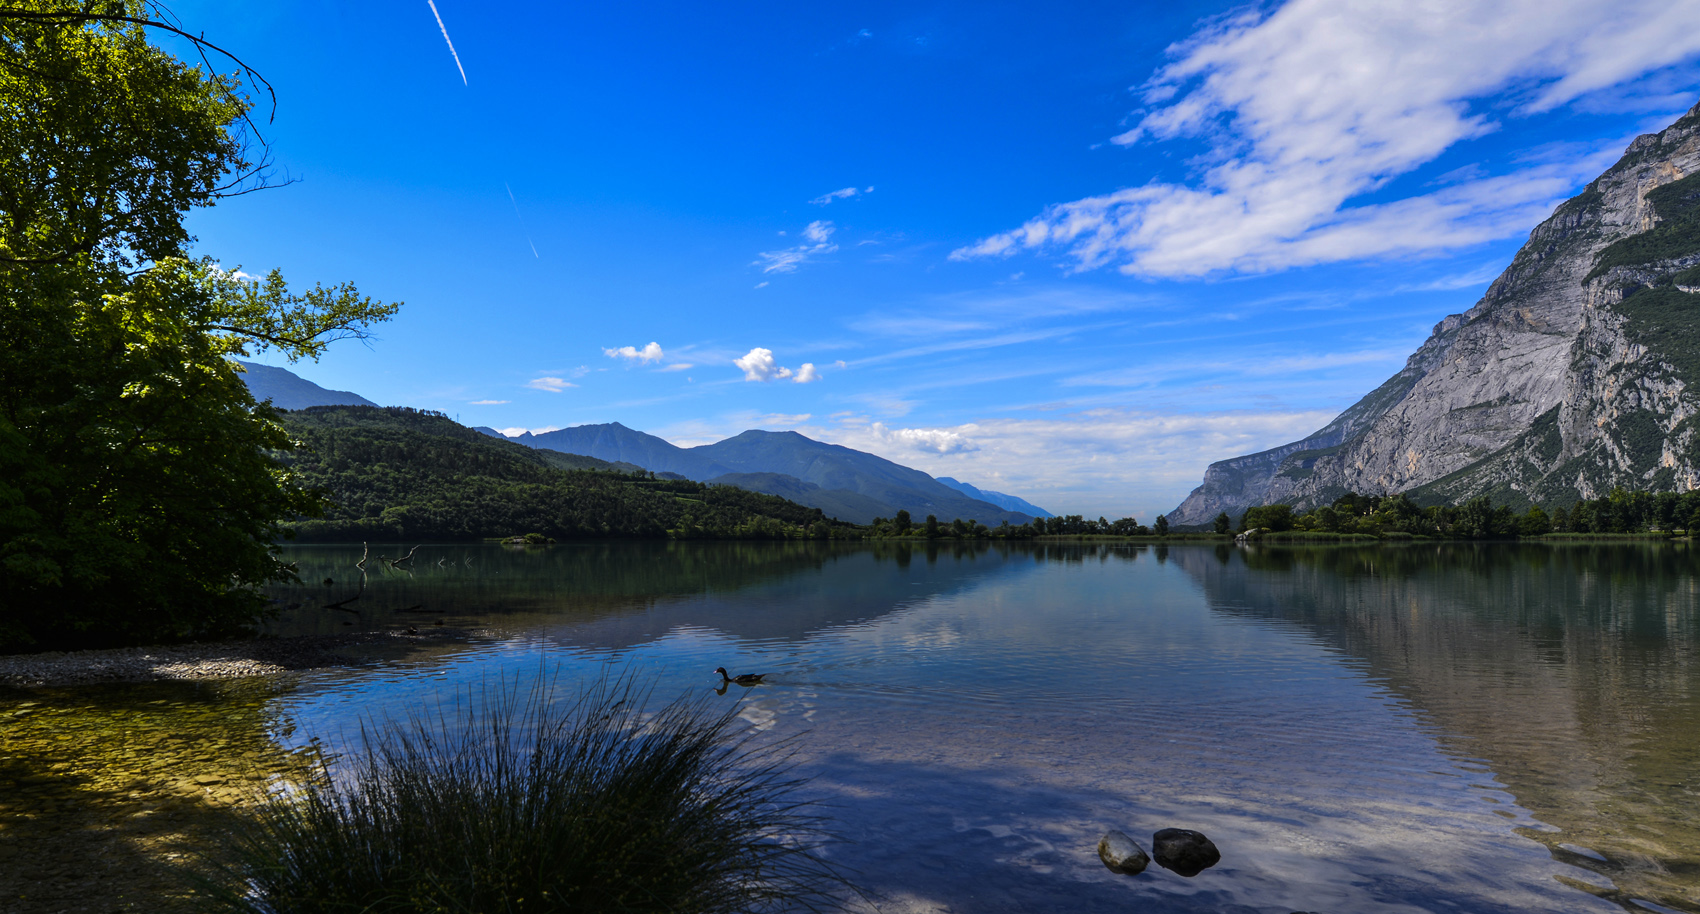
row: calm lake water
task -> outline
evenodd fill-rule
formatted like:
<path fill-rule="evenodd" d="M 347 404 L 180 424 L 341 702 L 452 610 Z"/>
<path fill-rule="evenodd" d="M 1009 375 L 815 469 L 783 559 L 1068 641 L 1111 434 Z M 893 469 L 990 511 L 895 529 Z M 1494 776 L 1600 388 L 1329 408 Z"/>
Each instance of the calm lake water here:
<path fill-rule="evenodd" d="M 1226 546 L 836 547 L 827 544 L 621 543 L 545 547 L 422 546 L 408 571 L 373 571 L 349 614 L 320 607 L 357 593 L 359 547 L 291 547 L 308 587 L 281 589 L 280 634 L 447 623 L 484 630 L 487 636 L 367 667 L 299 676 L 264 697 L 268 733 L 285 750 L 315 740 L 339 750 L 364 718 L 432 708 L 467 686 L 556 675 L 568 687 L 615 670 L 652 678 L 659 699 L 690 693 L 739 706 L 739 722 L 758 740 L 794 738 L 800 767 L 846 842 L 832 849 L 885 912 L 1104 911 L 1378 914 L 1382 912 L 1700 911 L 1700 555 L 1683 545 L 1441 546 L 1234 549 Z M 1202 830 L 1222 849 L 1222 863 L 1190 880 L 1156 866 L 1133 878 L 1108 873 L 1094 852 L 1105 829 L 1122 829 L 1149 849 L 1151 832 L 1168 826 Z M 767 685 L 714 695 L 714 667 L 768 673 Z"/>

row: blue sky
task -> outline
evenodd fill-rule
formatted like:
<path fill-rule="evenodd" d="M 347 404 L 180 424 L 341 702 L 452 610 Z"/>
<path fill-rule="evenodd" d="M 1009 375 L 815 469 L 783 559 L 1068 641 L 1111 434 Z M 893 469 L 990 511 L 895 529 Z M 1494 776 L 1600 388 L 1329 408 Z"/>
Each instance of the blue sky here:
<path fill-rule="evenodd" d="M 1210 461 L 1286 442 L 1313 430 L 1392 374 L 1441 317 L 1470 308 L 1540 218 L 1617 158 L 1632 136 L 1662 127 L 1700 99 L 1700 0 L 1358 2 L 1081 4 L 1061 11 L 1032 4 L 484 4 L 439 0 L 403 3 L 174 4 L 184 23 L 243 56 L 277 88 L 277 118 L 263 129 L 284 187 L 230 200 L 191 218 L 201 252 L 254 274 L 277 267 L 296 285 L 353 281 L 368 295 L 407 304 L 369 346 L 341 343 L 319 362 L 290 366 L 307 379 L 387 403 L 441 410 L 469 425 L 536 430 L 612 420 L 691 446 L 752 428 L 789 429 L 1029 499 L 1055 512 L 1149 518 L 1179 503 Z"/>

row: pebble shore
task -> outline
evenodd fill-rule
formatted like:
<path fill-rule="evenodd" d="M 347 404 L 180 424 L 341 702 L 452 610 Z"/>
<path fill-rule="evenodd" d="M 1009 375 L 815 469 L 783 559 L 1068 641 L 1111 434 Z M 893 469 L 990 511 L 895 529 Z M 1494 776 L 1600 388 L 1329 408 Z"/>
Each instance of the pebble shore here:
<path fill-rule="evenodd" d="M 413 634 L 387 631 L 261 639 L 225 642 L 0 656 L 0 685 L 19 687 L 54 687 L 107 683 L 238 678 L 273 675 L 284 672 L 352 665 L 361 662 L 360 650 L 407 643 L 461 641 L 477 635 L 464 629 L 436 627 Z"/>

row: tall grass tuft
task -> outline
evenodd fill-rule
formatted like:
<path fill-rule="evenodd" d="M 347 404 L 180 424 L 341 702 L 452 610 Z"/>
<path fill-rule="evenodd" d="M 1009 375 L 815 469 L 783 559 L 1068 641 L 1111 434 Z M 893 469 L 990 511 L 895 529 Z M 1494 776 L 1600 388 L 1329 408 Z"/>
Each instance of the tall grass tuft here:
<path fill-rule="evenodd" d="M 343 771 L 327 767 L 299 790 L 269 798 L 220 851 L 204 855 L 200 894 L 207 910 L 253 914 L 428 912 L 435 914 L 528 914 L 532 912 L 726 912 L 833 905 L 835 891 L 847 885 L 816 852 L 829 838 L 796 795 L 802 781 L 788 773 L 786 758 L 774 749 L 747 753 L 747 743 L 728 734 L 733 712 L 714 713 L 698 702 L 678 700 L 654 712 L 645 711 L 650 695 L 622 679 L 590 685 L 575 701 L 555 703 L 552 688 L 539 687 L 522 699 L 516 687 L 488 687 L 453 712 L 443 709 L 383 727 L 362 725 L 361 751 Z"/>

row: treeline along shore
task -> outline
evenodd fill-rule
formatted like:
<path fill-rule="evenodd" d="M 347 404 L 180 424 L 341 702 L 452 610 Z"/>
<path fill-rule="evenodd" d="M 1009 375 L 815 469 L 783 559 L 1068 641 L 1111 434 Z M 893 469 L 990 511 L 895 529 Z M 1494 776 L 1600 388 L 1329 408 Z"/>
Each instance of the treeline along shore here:
<path fill-rule="evenodd" d="M 1350 493 L 1307 511 L 1280 504 L 1252 508 L 1236 519 L 1224 513 L 1203 529 L 1174 527 L 1160 514 L 1148 526 L 1129 516 L 1115 520 L 1070 515 L 989 526 L 974 519 L 915 518 L 906 510 L 865 525 L 849 524 L 780 497 L 649 472 L 633 465 L 521 446 L 459 425 L 441 413 L 396 407 L 330 406 L 280 413 L 281 423 L 301 447 L 276 455 L 302 483 L 322 495 L 326 506 L 318 516 L 301 516 L 291 524 L 296 542 L 346 542 L 368 540 L 470 541 L 528 536 L 532 542 L 593 538 L 921 540 L 1034 540 L 1038 539 L 1217 540 L 1244 534 L 1248 539 L 1298 540 L 1493 539 L 1564 536 L 1672 536 L 1700 525 L 1700 493 L 1654 495 L 1624 491 L 1547 510 L 1537 505 L 1520 514 L 1483 496 L 1458 505 L 1421 504 L 1404 495 L 1368 496 Z"/>

